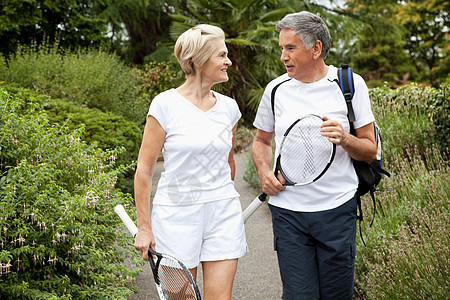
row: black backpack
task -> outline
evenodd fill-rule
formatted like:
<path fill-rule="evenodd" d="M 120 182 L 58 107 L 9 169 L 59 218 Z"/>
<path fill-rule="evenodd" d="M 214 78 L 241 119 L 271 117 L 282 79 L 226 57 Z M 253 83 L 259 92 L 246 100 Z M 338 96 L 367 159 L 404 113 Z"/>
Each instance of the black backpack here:
<path fill-rule="evenodd" d="M 374 209 L 374 215 L 375 217 L 376 207 L 375 192 L 383 174 L 390 177 L 390 173 L 382 168 L 382 154 L 380 130 L 375 122 L 373 122 L 374 131 L 377 147 L 377 157 L 370 163 L 354 160 L 352 159 L 355 170 L 359 180 L 359 184 L 357 190 L 357 202 L 359 215 L 357 217 L 359 221 L 363 221 L 363 216 L 360 197 L 368 193 L 369 192 L 373 201 Z M 355 91 L 353 77 L 353 70 L 344 64 L 338 70 L 338 80 L 335 80 L 344 95 L 347 107 L 347 115 L 350 125 L 350 133 L 355 135 L 355 131 L 353 123 L 355 121 L 355 117 L 352 102 L 353 96 Z M 274 107 L 275 93 L 279 86 L 283 83 L 290 80 L 290 78 L 276 85 L 273 89 L 271 95 L 271 105 L 272 111 L 275 115 Z M 361 232 L 361 226 L 360 228 L 360 233 L 362 241 L 365 245 Z M 373 224 L 374 217 L 373 216 L 370 226 Z"/>

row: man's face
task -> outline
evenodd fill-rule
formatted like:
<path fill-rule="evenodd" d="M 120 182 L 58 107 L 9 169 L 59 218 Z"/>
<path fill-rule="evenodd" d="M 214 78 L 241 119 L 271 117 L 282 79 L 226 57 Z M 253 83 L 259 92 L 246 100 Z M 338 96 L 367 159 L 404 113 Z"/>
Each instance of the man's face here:
<path fill-rule="evenodd" d="M 307 82 L 312 70 L 314 63 L 314 46 L 310 49 L 306 49 L 299 35 L 292 29 L 282 29 L 279 34 L 279 45 L 282 52 L 280 59 L 282 60 L 286 68 L 289 77 L 290 77 L 303 82 Z"/>

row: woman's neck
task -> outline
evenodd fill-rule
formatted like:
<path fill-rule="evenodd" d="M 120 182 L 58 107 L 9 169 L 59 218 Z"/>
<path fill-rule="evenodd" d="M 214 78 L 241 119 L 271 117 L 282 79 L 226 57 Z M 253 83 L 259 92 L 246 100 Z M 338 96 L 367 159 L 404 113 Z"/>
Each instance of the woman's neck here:
<path fill-rule="evenodd" d="M 206 111 L 213 107 L 216 101 L 216 99 L 210 90 L 212 86 L 208 85 L 202 84 L 201 80 L 197 80 L 193 78 L 188 78 L 181 86 L 176 89 L 178 93 L 202 110 Z"/>

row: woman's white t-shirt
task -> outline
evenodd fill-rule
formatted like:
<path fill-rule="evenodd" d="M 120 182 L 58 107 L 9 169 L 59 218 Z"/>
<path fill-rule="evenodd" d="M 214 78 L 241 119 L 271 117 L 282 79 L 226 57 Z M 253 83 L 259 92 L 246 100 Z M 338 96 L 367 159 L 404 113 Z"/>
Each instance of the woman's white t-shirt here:
<path fill-rule="evenodd" d="M 341 123 L 345 131 L 349 132 L 349 123 L 347 117 L 347 106 L 341 90 L 333 79 L 337 79 L 337 67 L 329 66 L 328 74 L 322 79 L 313 83 L 305 83 L 292 79 L 280 85 L 276 92 L 274 110 L 275 108 L 275 118 L 271 106 L 271 92 L 275 85 L 289 78 L 287 73 L 275 79 L 268 84 L 264 93 L 254 121 L 254 127 L 267 132 L 275 132 L 276 151 L 274 156 L 277 157 L 282 138 L 287 128 L 296 120 L 306 114 L 315 114 L 322 117 L 326 116 Z M 336 208 L 353 197 L 357 189 L 358 181 L 350 156 L 341 146 L 337 146 L 335 158 L 327 172 L 314 183 L 304 186 L 290 186 L 270 198 L 269 203 L 275 206 L 295 211 L 313 212 Z M 355 129 L 366 125 L 374 121 L 367 86 L 361 76 L 354 74 L 355 93 L 352 102 L 356 120 L 354 124 Z"/>
<path fill-rule="evenodd" d="M 216 102 L 212 108 L 205 112 L 200 109 L 180 94 L 173 88 L 158 95 L 153 99 L 149 109 L 148 116 L 153 116 L 159 123 L 166 133 L 163 149 L 164 165 L 164 171 L 161 175 L 153 201 L 154 204 L 171 205 L 189 205 L 225 199 L 240 196 L 234 187 L 234 183 L 231 179 L 231 172 L 228 159 L 232 146 L 232 129 L 241 116 L 237 103 L 233 99 L 214 91 Z"/>

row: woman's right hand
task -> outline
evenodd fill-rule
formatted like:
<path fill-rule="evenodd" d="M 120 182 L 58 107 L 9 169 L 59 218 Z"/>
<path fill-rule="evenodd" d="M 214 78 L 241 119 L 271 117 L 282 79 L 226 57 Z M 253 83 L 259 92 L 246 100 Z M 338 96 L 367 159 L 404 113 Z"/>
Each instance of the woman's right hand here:
<path fill-rule="evenodd" d="M 153 249 L 155 249 L 155 241 L 153 233 L 151 229 L 152 228 L 141 228 L 143 229 L 138 229 L 138 233 L 135 238 L 135 245 L 134 243 L 135 248 L 139 250 L 144 260 L 148 261 L 149 257 L 148 256 L 148 250 L 150 246 Z"/>

